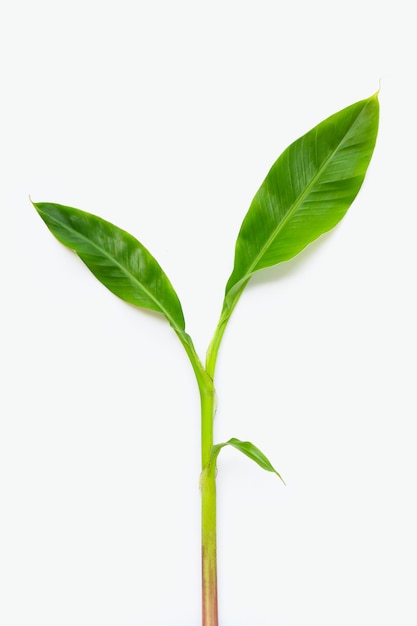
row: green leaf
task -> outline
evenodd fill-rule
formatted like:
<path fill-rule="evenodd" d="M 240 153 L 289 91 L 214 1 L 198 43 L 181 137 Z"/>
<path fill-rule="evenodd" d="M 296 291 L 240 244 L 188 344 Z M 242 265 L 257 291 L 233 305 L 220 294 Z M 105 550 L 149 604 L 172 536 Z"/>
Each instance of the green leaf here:
<path fill-rule="evenodd" d="M 139 241 L 127 232 L 96 216 L 70 207 L 49 203 L 32 203 L 50 230 L 60 242 L 75 251 L 100 282 L 116 295 L 127 302 L 163 314 L 178 333 L 184 334 L 185 323 L 180 301 L 169 280 L 156 260 Z"/>
<path fill-rule="evenodd" d="M 292 258 L 317 237 L 333 228 L 342 218 L 355 198 L 361 186 L 374 149 L 378 129 L 379 107 L 377 93 L 370 98 L 356 103 L 329 117 L 288 147 L 274 164 L 254 198 L 243 222 L 236 242 L 234 268 L 226 286 L 225 310 L 231 310 L 251 276 L 256 272 Z"/>
<path fill-rule="evenodd" d="M 285 483 L 282 477 L 272 465 L 266 456 L 255 445 L 248 441 L 242 441 L 236 438 L 232 438 L 224 443 L 213 446 L 212 453 L 216 459 L 221 449 L 229 444 L 240 451 L 258 464 L 264 470 L 274 473 Z"/>

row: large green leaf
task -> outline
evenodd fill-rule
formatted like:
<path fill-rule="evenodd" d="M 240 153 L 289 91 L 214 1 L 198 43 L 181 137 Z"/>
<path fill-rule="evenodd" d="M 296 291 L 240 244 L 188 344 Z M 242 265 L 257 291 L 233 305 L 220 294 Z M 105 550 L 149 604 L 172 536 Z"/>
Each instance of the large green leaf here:
<path fill-rule="evenodd" d="M 60 242 L 74 250 L 97 278 L 101 282 L 111 291 L 122 299 L 132 304 L 163 314 L 177 332 L 182 333 L 185 326 L 183 314 L 179 299 L 170 282 L 158 263 L 142 244 L 127 232 L 96 216 L 70 207 L 49 203 L 32 203 L 50 230 Z"/>
<path fill-rule="evenodd" d="M 236 243 L 234 268 L 226 287 L 225 310 L 232 308 L 248 280 L 255 272 L 294 257 L 307 245 L 325 232 L 333 228 L 343 217 L 360 189 L 375 146 L 378 126 L 379 108 L 377 93 L 370 98 L 356 103 L 331 116 L 289 146 L 274 164 L 254 198 L 243 222 Z"/>

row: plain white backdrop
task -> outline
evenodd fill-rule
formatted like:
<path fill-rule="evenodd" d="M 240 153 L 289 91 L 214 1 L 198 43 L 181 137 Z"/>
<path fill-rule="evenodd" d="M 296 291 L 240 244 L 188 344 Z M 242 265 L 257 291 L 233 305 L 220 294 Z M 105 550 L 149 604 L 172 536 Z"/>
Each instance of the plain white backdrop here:
<path fill-rule="evenodd" d="M 225 282 L 231 271 L 236 234 L 253 196 L 274 160 L 290 142 L 336 111 L 380 89 L 381 123 L 376 151 L 361 193 L 340 226 L 291 262 L 255 278 L 240 301 L 227 330 L 218 361 L 216 439 L 241 438 L 257 443 L 284 476 L 287 487 L 231 448 L 221 452 L 218 473 L 219 606 L 222 626 L 413 626 L 417 623 L 416 398 L 416 223 L 415 20 L 411 2 L 288 2 L 48 1 L 3 0 L 0 17 L 1 338 L 0 453 L 0 625 L 9 626 L 196 626 L 200 623 L 199 468 L 199 402 L 191 368 L 174 333 L 162 319 L 124 304 L 102 287 L 77 258 L 51 236 L 27 199 L 65 204 L 96 213 L 135 235 L 157 257 L 181 298 L 190 333 L 202 358 L 219 315 Z"/>

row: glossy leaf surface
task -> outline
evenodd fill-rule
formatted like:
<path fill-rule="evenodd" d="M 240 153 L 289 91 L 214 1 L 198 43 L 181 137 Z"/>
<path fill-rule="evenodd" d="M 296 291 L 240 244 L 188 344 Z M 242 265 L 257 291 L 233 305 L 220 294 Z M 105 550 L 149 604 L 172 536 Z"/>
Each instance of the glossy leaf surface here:
<path fill-rule="evenodd" d="M 377 94 L 370 98 L 356 103 L 329 117 L 288 147 L 274 164 L 254 198 L 243 222 L 236 242 L 234 268 L 226 287 L 225 307 L 231 308 L 248 280 L 256 272 L 292 258 L 317 237 L 333 228 L 343 217 L 360 189 L 375 146 L 378 126 L 379 110 Z"/>
<path fill-rule="evenodd" d="M 178 332 L 183 332 L 185 325 L 181 304 L 169 280 L 155 259 L 140 242 L 127 232 L 96 216 L 70 207 L 49 203 L 32 203 L 50 230 L 60 242 L 75 251 L 101 283 L 116 295 L 127 302 L 162 314 Z"/>
<path fill-rule="evenodd" d="M 236 438 L 232 438 L 224 443 L 213 446 L 213 453 L 216 458 L 221 448 L 230 445 L 237 449 L 258 464 L 264 470 L 275 473 L 284 482 L 281 476 L 273 466 L 269 460 L 258 447 L 248 441 L 242 441 Z"/>

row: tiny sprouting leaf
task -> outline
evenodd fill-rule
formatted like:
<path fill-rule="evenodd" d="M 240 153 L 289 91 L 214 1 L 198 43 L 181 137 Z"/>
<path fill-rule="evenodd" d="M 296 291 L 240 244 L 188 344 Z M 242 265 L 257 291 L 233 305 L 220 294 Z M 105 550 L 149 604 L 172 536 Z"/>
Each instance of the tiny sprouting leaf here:
<path fill-rule="evenodd" d="M 257 463 L 264 470 L 274 473 L 285 483 L 282 477 L 261 450 L 249 441 L 242 441 L 236 438 L 232 438 L 224 443 L 213 446 L 213 456 L 216 458 L 221 448 L 230 445 L 238 450 Z"/>
<path fill-rule="evenodd" d="M 47 203 L 32 203 L 50 230 L 61 243 L 74 250 L 100 282 L 121 299 L 137 306 L 161 313 L 179 333 L 183 333 L 185 325 L 181 304 L 168 278 L 156 260 L 141 243 L 125 231 L 95 215 L 73 208 L 57 204 Z"/>
<path fill-rule="evenodd" d="M 378 98 L 376 94 L 369 98 L 358 102 L 329 117 L 289 146 L 273 165 L 253 200 L 243 222 L 236 242 L 234 268 L 226 287 L 224 309 L 232 309 L 243 288 L 254 273 L 262 269 L 290 259 L 319 236 L 333 228 L 342 218 L 355 198 L 363 182 L 374 148 L 378 131 L 379 108 Z"/>

